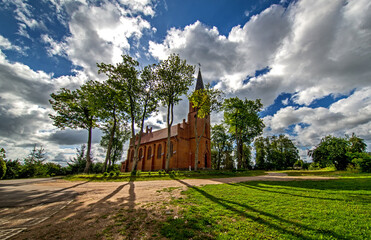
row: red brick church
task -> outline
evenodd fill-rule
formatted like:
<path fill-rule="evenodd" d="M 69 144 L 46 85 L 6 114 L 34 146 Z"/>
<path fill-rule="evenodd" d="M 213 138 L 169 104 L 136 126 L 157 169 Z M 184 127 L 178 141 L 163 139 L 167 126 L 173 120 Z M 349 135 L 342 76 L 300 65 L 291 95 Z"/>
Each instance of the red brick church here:
<path fill-rule="evenodd" d="M 195 122 L 195 117 L 196 111 L 190 102 L 187 122 L 184 118 L 182 122 L 172 126 L 171 131 L 171 141 L 170 150 L 171 156 L 169 166 L 170 169 L 189 169 L 189 167 L 194 168 L 194 163 L 196 146 L 194 130 Z M 138 154 L 139 159 L 137 169 L 143 171 L 157 171 L 165 168 L 167 143 L 167 128 L 155 131 L 147 127 L 145 133 L 142 133 L 141 143 Z M 200 136 L 202 132 L 202 126 L 206 120 L 205 134 L 202 137 L 199 147 L 199 154 L 198 169 L 211 168 L 210 135 L 210 115 L 204 119 L 198 119 L 197 122 L 198 136 Z M 121 164 L 121 171 L 127 172 L 132 170 L 132 167 L 134 155 L 134 142 L 131 138 L 127 155 L 127 159 Z M 195 90 L 202 89 L 204 88 L 201 72 L 199 69 Z"/>

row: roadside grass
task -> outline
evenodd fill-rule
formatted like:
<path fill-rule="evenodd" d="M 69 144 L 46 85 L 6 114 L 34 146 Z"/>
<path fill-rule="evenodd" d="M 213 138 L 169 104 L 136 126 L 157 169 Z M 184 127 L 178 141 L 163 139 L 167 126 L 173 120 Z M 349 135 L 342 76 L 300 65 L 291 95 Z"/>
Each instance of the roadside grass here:
<path fill-rule="evenodd" d="M 265 171 L 256 170 L 238 171 L 228 171 L 206 170 L 202 170 L 200 171 L 171 171 L 167 174 L 165 171 L 151 172 L 137 172 L 137 176 L 131 176 L 130 173 L 123 173 L 115 174 L 111 176 L 106 174 L 80 174 L 72 175 L 64 177 L 65 180 L 74 181 L 114 181 L 118 182 L 125 181 L 141 181 L 162 180 L 183 179 L 197 179 L 220 178 L 234 177 L 247 176 L 253 176 L 264 175 Z"/>
<path fill-rule="evenodd" d="M 163 223 L 160 231 L 163 236 L 172 239 L 304 239 L 370 239 L 371 233 L 371 178 L 362 178 L 353 173 L 353 178 L 346 178 L 333 180 L 305 181 L 256 181 L 232 184 L 208 185 L 201 187 L 191 187 L 183 193 L 184 197 L 172 201 L 171 204 L 182 209 L 178 218 L 170 217 Z M 182 180 L 177 180 L 186 185 Z"/>
<path fill-rule="evenodd" d="M 371 173 L 361 173 L 349 171 L 345 171 L 327 170 L 286 170 L 284 171 L 278 171 L 288 174 L 288 176 L 316 176 L 331 177 L 350 178 L 371 178 Z"/>

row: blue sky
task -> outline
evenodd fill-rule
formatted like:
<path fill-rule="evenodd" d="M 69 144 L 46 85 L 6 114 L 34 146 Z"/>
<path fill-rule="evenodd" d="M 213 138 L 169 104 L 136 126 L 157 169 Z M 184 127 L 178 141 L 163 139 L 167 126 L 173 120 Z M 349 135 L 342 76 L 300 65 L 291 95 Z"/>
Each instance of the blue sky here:
<path fill-rule="evenodd" d="M 75 153 L 74 148 L 86 142 L 85 130 L 57 130 L 47 115 L 53 112 L 48 102 L 49 95 L 62 87 L 75 88 L 90 79 L 104 80 L 104 76 L 97 74 L 96 62 L 114 63 L 120 61 L 120 54 L 129 54 L 139 60 L 141 67 L 165 59 L 172 53 L 177 53 L 191 64 L 201 63 L 203 79 L 224 92 L 227 98 L 235 96 L 252 99 L 261 98 L 265 108 L 261 114 L 266 126 L 263 135 L 287 134 L 300 149 L 300 155 L 305 159 L 307 150 L 318 144 L 321 138 L 329 134 L 340 136 L 355 133 L 364 139 L 369 146 L 371 141 L 371 33 L 370 2 L 366 0 L 350 1 L 341 0 L 327 1 L 300 0 L 296 1 L 282 1 L 172 0 L 107 0 L 101 1 L 43 0 L 39 1 L 3 0 L 0 4 L 0 77 L 0 146 L 5 148 L 12 159 L 25 157 L 34 144 L 43 145 L 48 152 L 48 160 L 63 163 Z M 149 118 L 146 123 L 156 128 L 164 128 L 165 111 L 161 108 L 158 114 Z M 94 153 L 97 161 L 105 154 L 98 144 L 101 133 L 97 128 L 94 133 Z M 176 122 L 186 117 L 187 101 L 183 100 L 175 109 Z M 221 113 L 212 115 L 212 123 L 221 122 Z"/>

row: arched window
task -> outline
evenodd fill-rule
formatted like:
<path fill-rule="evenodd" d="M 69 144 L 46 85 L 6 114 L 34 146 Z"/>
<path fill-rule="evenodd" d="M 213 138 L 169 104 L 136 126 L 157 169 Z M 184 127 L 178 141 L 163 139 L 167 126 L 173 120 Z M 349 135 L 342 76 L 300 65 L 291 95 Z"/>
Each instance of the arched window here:
<path fill-rule="evenodd" d="M 160 144 L 158 145 L 157 154 L 157 158 L 161 158 L 162 154 L 162 144 Z"/>
<path fill-rule="evenodd" d="M 148 149 L 147 156 L 147 160 L 150 160 L 151 158 L 152 153 L 152 149 L 150 146 Z"/>
<path fill-rule="evenodd" d="M 134 157 L 134 150 L 132 150 L 131 153 L 130 158 L 130 162 L 132 162 Z"/>
<path fill-rule="evenodd" d="M 143 156 L 143 151 L 142 147 L 139 151 L 139 161 L 142 160 Z"/>
<path fill-rule="evenodd" d="M 170 142 L 170 155 L 173 156 L 173 142 Z"/>

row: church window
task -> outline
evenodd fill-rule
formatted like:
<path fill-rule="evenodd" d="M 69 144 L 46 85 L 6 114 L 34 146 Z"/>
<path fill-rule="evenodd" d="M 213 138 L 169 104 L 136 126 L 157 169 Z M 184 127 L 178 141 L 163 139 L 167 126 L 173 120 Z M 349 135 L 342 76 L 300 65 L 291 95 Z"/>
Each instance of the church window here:
<path fill-rule="evenodd" d="M 148 149 L 147 156 L 147 160 L 150 160 L 151 159 L 152 149 L 150 146 Z"/>
<path fill-rule="evenodd" d="M 161 158 L 162 154 L 162 145 L 160 144 L 158 145 L 157 154 L 157 158 Z"/>
<path fill-rule="evenodd" d="M 139 161 L 142 160 L 143 156 L 143 151 L 142 147 L 139 151 Z"/>

